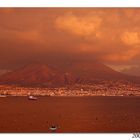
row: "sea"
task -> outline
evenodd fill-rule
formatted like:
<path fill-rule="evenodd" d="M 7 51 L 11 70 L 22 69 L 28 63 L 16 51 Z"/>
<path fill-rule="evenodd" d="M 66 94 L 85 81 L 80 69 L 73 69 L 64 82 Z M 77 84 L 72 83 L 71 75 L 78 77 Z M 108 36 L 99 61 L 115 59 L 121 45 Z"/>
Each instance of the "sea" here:
<path fill-rule="evenodd" d="M 38 96 L 36 100 L 29 100 L 28 97 L 14 97 L 10 96 L 5 98 L 0 98 L 0 133 L 131 133 L 140 132 L 140 97 L 120 97 L 112 96 L 106 97 L 108 96 L 80 97 L 42 97 Z M 50 128 L 55 127 L 56 129 L 52 131 Z"/>

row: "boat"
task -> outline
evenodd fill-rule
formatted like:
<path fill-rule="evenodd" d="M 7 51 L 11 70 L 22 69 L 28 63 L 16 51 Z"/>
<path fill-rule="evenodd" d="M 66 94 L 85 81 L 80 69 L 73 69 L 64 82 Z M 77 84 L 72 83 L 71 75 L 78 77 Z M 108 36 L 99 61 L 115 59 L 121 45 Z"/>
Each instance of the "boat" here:
<path fill-rule="evenodd" d="M 27 98 L 30 100 L 37 100 L 37 97 L 31 96 L 31 95 Z"/>
<path fill-rule="evenodd" d="M 57 127 L 55 126 L 51 126 L 49 129 L 52 131 L 56 131 L 57 129 Z"/>
<path fill-rule="evenodd" d="M 3 98 L 8 96 L 4 95 L 0 95 L 0 97 L 1 97 Z"/>

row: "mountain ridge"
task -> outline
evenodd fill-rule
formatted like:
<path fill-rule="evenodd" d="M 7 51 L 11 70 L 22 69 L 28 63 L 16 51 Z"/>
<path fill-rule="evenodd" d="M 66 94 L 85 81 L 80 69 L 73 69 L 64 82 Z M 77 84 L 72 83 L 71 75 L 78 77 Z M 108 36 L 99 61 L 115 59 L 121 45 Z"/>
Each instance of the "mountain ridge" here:
<path fill-rule="evenodd" d="M 140 83 L 139 77 L 131 76 L 118 72 L 103 64 L 98 62 L 88 63 L 83 62 L 79 63 L 75 62 L 77 63 L 72 63 L 66 66 L 60 67 L 52 66 L 44 64 L 32 64 L 26 65 L 13 71 L 0 76 L 0 84 L 14 85 L 27 86 L 37 86 L 56 87 L 65 86 L 69 85 L 73 85 L 77 83 L 80 84 L 89 84 L 96 83 L 104 81 L 118 81 Z"/>

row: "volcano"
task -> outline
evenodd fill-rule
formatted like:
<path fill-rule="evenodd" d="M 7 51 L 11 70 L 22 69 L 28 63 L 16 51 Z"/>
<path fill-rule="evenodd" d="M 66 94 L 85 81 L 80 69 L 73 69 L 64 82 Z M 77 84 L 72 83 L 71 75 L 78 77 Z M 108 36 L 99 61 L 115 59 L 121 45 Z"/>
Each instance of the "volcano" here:
<path fill-rule="evenodd" d="M 27 86 L 43 86 L 52 87 L 63 86 L 65 85 L 74 83 L 75 80 L 73 76 L 69 73 L 62 73 L 53 68 L 48 67 L 47 65 L 41 64 L 30 64 L 32 65 L 27 65 L 14 71 L 8 73 L 1 76 L 0 79 L 0 84 L 16 85 Z"/>
<path fill-rule="evenodd" d="M 27 65 L 18 69 L 0 76 L 0 84 L 12 85 L 29 86 L 39 86 L 54 87 L 71 85 L 78 84 L 89 84 L 101 82 L 106 81 L 110 81 L 114 82 L 119 81 L 136 83 L 140 83 L 139 77 L 126 75 L 116 71 L 105 65 L 101 63 L 97 62 L 87 63 L 88 62 L 75 63 L 70 63 L 66 65 L 61 66 L 57 66 L 51 65 L 49 66 L 45 64 L 33 64 Z"/>

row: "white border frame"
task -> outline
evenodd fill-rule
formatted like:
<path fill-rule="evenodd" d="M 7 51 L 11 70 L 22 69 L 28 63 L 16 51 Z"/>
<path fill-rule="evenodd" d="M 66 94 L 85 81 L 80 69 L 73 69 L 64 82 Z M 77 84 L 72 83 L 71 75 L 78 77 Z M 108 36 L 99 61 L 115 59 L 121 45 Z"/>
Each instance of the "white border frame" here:
<path fill-rule="evenodd" d="M 32 139 L 35 140 L 48 140 L 46 139 L 51 140 L 105 140 L 103 139 L 108 140 L 122 140 L 120 139 L 124 140 L 128 140 L 132 139 L 133 134 L 1 134 L 0 137 L 1 140 L 29 140 L 27 139 L 32 140 Z"/>
<path fill-rule="evenodd" d="M 0 7 L 23 7 L 96 7 L 107 7 L 105 8 L 113 7 L 113 8 L 117 7 L 121 8 L 128 7 L 137 8 L 135 7 L 140 7 L 140 0 L 1 0 L 0 3 Z M 100 134 L 74 134 L 76 135 L 70 134 L 54 134 L 56 135 L 50 134 L 0 134 L 0 139 L 3 140 L 23 140 L 28 139 L 32 140 L 32 139 L 36 140 L 40 139 L 41 140 L 46 140 L 48 137 L 48 140 L 67 140 L 87 140 L 101 140 L 105 139 L 110 140 L 117 140 L 119 139 L 128 140 L 132 139 L 133 135 L 134 134 L 102 134 L 98 133 Z"/>
<path fill-rule="evenodd" d="M 0 7 L 140 7 L 140 0 L 1 0 L 0 3 Z"/>

